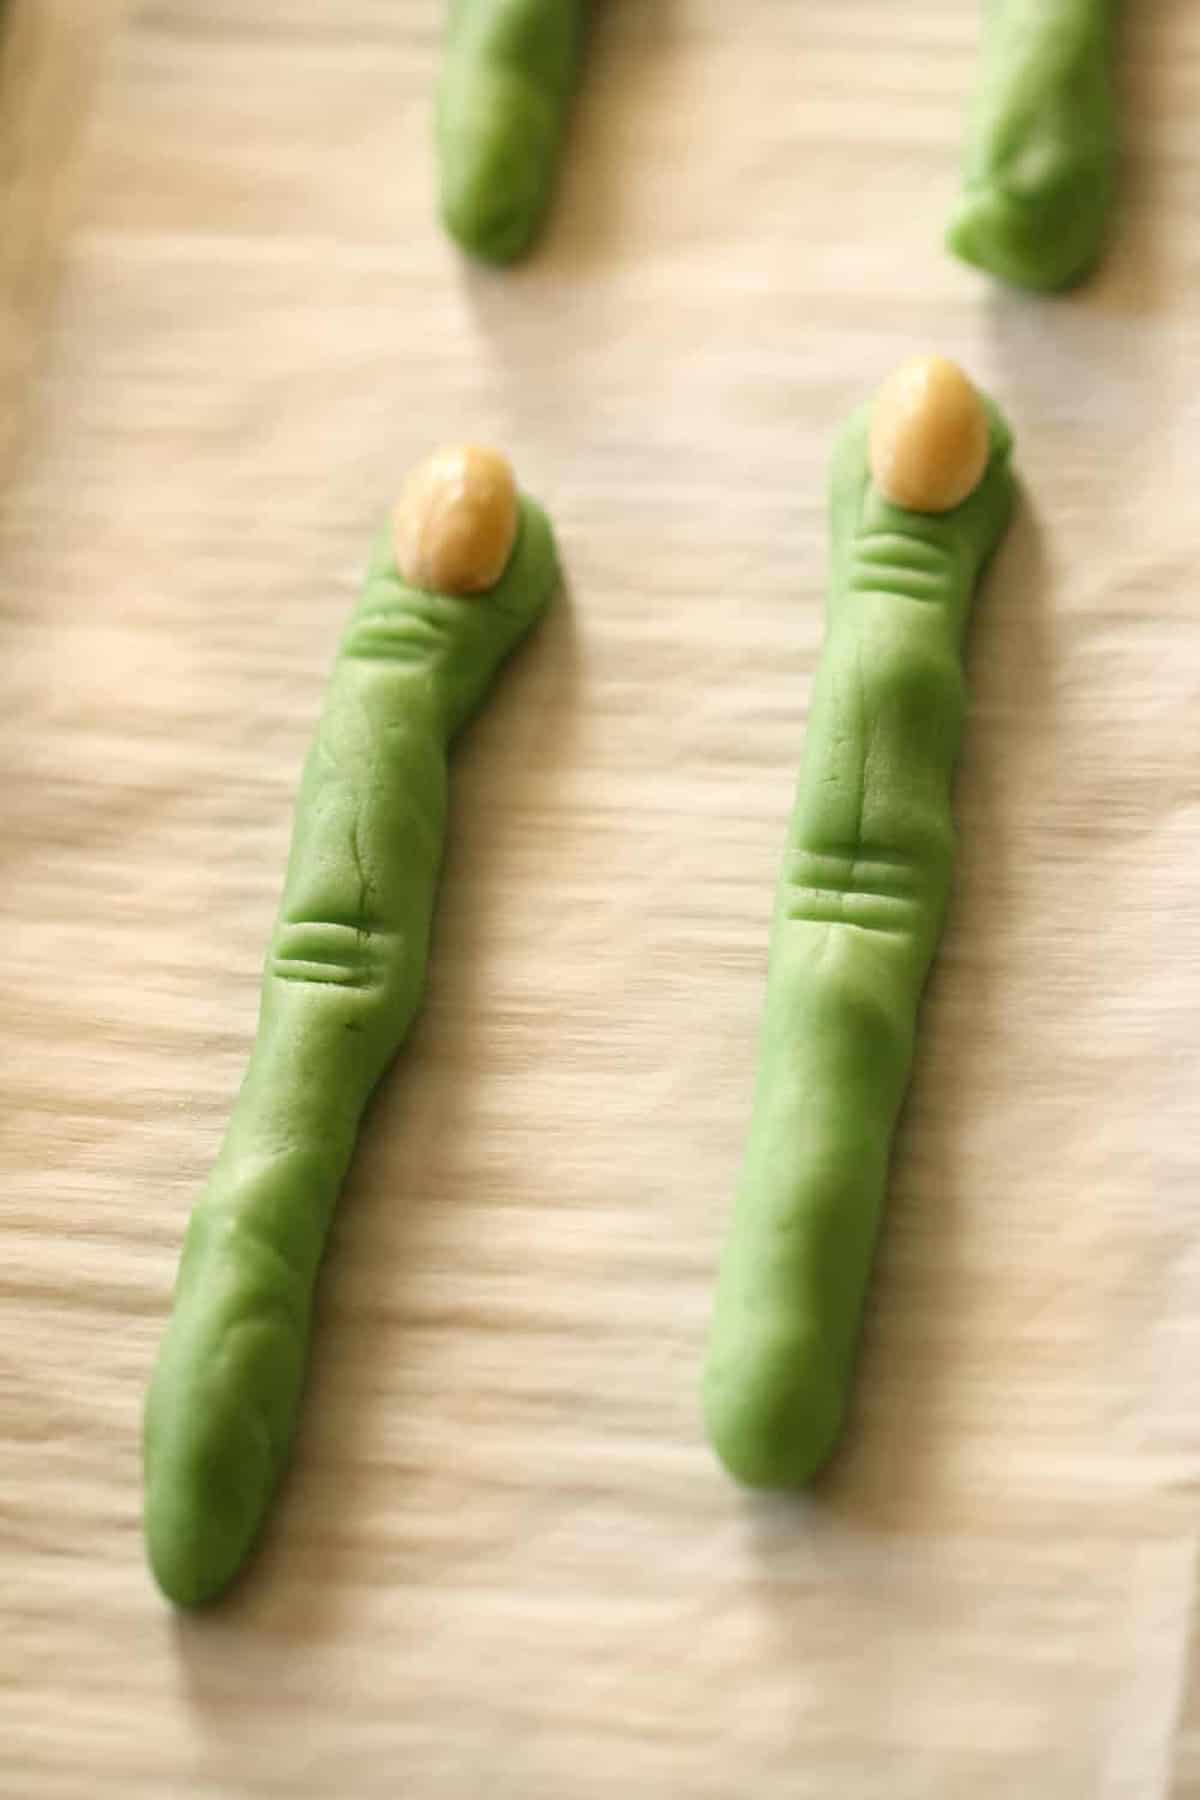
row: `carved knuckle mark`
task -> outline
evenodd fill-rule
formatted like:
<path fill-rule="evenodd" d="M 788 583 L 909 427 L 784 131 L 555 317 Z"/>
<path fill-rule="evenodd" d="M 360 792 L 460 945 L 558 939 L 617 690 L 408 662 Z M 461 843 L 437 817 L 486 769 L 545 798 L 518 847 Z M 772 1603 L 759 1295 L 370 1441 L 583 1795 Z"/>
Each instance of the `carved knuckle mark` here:
<path fill-rule="evenodd" d="M 342 656 L 349 659 L 382 663 L 403 667 L 427 663 L 440 652 L 444 644 L 444 635 L 431 620 L 410 612 L 394 612 L 361 614 L 353 623 L 342 647 Z"/>
<path fill-rule="evenodd" d="M 845 925 L 889 935 L 906 934 L 916 923 L 920 900 L 913 868 L 909 860 L 884 854 L 856 854 L 833 851 L 818 852 L 805 849 L 796 852 L 788 872 L 787 918 L 800 922 Z"/>
<path fill-rule="evenodd" d="M 914 600 L 934 602 L 943 597 L 954 570 L 953 557 L 946 548 L 920 535 L 895 532 L 866 533 L 855 543 L 850 572 L 851 585 L 856 591 L 885 593 Z"/>
<path fill-rule="evenodd" d="M 378 958 L 373 946 L 372 932 L 365 925 L 328 921 L 291 921 L 277 933 L 271 959 L 271 972 L 278 980 L 361 989 L 372 987 L 378 978 Z"/>

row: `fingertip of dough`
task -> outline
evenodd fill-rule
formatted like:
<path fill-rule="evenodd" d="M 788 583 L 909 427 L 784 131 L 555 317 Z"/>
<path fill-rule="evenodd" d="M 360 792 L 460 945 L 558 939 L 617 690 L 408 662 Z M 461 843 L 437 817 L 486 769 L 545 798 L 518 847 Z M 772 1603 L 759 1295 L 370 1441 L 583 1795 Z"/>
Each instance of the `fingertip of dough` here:
<path fill-rule="evenodd" d="M 478 125 L 479 107 L 468 116 L 461 102 L 453 108 L 446 132 L 448 144 L 442 155 L 441 215 L 448 234 L 470 257 L 503 267 L 520 259 L 530 247 L 539 227 L 546 202 L 546 148 L 523 110 L 514 123 L 503 110 L 492 107 L 493 120 L 485 126 Z"/>
<path fill-rule="evenodd" d="M 258 1514 L 216 1502 L 203 1484 L 188 1479 L 187 1472 L 168 1469 L 147 1484 L 145 1508 L 145 1538 L 151 1571 L 164 1596 L 181 1609 L 199 1608 L 218 1598 L 237 1576 L 255 1536 Z"/>
<path fill-rule="evenodd" d="M 1034 292 L 1053 293 L 1075 285 L 1090 271 L 1099 253 L 1099 244 L 1084 236 L 1077 224 L 1064 226 L 1057 210 L 1043 211 L 1035 199 L 1024 200 L 987 187 L 971 191 L 963 197 L 946 231 L 946 245 L 958 259 L 1005 283 Z"/>
<path fill-rule="evenodd" d="M 507 566 L 516 538 L 519 515 L 518 491 L 511 463 L 503 453 L 492 447 L 470 443 L 438 449 L 410 473 L 393 511 L 393 542 L 397 566 L 405 581 L 421 590 L 464 596 L 483 593 L 495 585 Z"/>
<path fill-rule="evenodd" d="M 503 267 L 519 261 L 529 248 L 536 230 L 537 218 L 519 196 L 504 194 L 489 203 L 482 202 L 469 192 L 448 194 L 442 202 L 442 219 L 448 234 L 466 254 L 477 261 Z"/>
<path fill-rule="evenodd" d="M 795 1490 L 809 1484 L 831 1456 L 841 1430 L 843 1409 L 836 1381 L 802 1349 L 783 1358 L 772 1346 L 762 1351 L 750 1336 L 742 1342 L 737 1366 L 710 1364 L 704 1381 L 703 1406 L 705 1426 L 710 1445 L 727 1473 L 742 1486 L 757 1490 Z"/>
<path fill-rule="evenodd" d="M 876 487 L 890 503 L 908 510 L 935 514 L 950 511 L 967 499 L 983 478 L 991 451 L 988 413 L 981 395 L 959 365 L 938 354 L 905 360 L 881 385 L 871 411 L 868 446 L 870 472 Z"/>
<path fill-rule="evenodd" d="M 1020 241 L 1019 222 L 1003 199 L 989 190 L 964 196 L 951 220 L 946 235 L 947 246 L 958 258 L 983 272 L 1023 285 L 1027 284 L 1028 272 Z"/>
<path fill-rule="evenodd" d="M 276 1481 L 277 1469 L 260 1415 L 242 1396 L 244 1370 L 238 1358 L 203 1360 L 209 1345 L 201 1344 L 201 1368 L 189 1371 L 190 1343 L 175 1363 L 176 1343 L 168 1342 L 166 1363 L 161 1363 L 149 1391 L 144 1421 L 144 1535 L 151 1572 L 165 1597 L 180 1608 L 195 1608 L 215 1600 L 231 1584 L 253 1546 Z"/>

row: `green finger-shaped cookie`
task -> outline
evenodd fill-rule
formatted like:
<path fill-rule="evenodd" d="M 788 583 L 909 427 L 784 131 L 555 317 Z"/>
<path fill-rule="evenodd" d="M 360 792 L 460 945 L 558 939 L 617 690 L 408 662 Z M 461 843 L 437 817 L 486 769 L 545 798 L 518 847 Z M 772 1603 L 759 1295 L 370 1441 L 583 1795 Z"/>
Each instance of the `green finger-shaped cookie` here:
<path fill-rule="evenodd" d="M 442 216 L 449 232 L 469 254 L 493 263 L 508 263 L 529 247 L 548 205 L 582 37 L 585 0 L 451 0 L 437 108 L 437 134 Z"/>
<path fill-rule="evenodd" d="M 415 477 L 397 511 L 395 531 L 379 538 L 360 602 L 337 654 L 320 725 L 303 774 L 281 906 L 267 957 L 256 1041 L 215 1168 L 188 1226 L 171 1315 L 147 1400 L 144 1433 L 146 1538 L 152 1570 L 168 1598 L 190 1606 L 216 1596 L 234 1576 L 255 1540 L 287 1458 L 304 1383 L 316 1279 L 326 1235 L 369 1094 L 406 1035 L 422 992 L 447 812 L 447 747 L 482 701 L 501 663 L 542 612 L 558 579 L 549 522 L 533 501 L 517 496 L 507 464 L 490 451 L 444 453 Z"/>
<path fill-rule="evenodd" d="M 935 360 L 905 366 L 882 391 L 873 414 L 856 414 L 840 437 L 833 464 L 831 569 L 825 642 L 814 684 L 803 761 L 774 913 L 758 1075 L 746 1156 L 718 1284 L 703 1388 L 709 1439 L 731 1474 L 749 1485 L 803 1485 L 828 1457 L 843 1423 L 897 1117 L 909 1081 L 919 999 L 939 935 L 950 882 L 953 836 L 949 797 L 964 711 L 963 631 L 977 577 L 1003 532 L 1011 502 L 1009 429 L 952 364 Z"/>
<path fill-rule="evenodd" d="M 982 75 L 970 133 L 963 193 L 948 229 L 947 244 L 959 257 L 1011 283 L 1038 290 L 1060 290 L 1082 279 L 1101 253 L 1114 181 L 1116 146 L 1110 67 L 1115 0 L 986 0 Z"/>

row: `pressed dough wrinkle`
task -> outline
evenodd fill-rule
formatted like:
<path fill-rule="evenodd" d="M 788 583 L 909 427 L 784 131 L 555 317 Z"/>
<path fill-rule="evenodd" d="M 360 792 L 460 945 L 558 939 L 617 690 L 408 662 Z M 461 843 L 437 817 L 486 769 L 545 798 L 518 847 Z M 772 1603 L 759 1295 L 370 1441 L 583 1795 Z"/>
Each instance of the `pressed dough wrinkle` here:
<path fill-rule="evenodd" d="M 963 631 L 977 577 L 1004 530 L 1011 506 L 1010 434 L 998 411 L 988 402 L 989 457 L 980 485 L 958 508 L 935 516 L 903 510 L 885 500 L 868 473 L 868 412 L 853 417 L 835 451 L 832 488 L 832 551 L 826 638 L 813 689 L 805 752 L 774 913 L 758 1077 L 746 1157 L 718 1285 L 703 1389 L 710 1441 L 733 1476 L 750 1485 L 791 1486 L 805 1483 L 829 1455 L 842 1424 L 898 1112 L 910 1077 L 918 1002 L 939 935 L 951 876 L 953 835 L 949 796 L 964 715 Z"/>
<path fill-rule="evenodd" d="M 981 78 L 969 133 L 963 194 L 948 229 L 948 245 L 959 257 L 1008 282 L 1036 290 L 1057 290 L 1074 284 L 1090 271 L 1102 250 L 1114 182 L 1116 134 L 1110 70 L 1116 0 L 986 0 Z"/>
<path fill-rule="evenodd" d="M 169 1324 L 147 1400 L 145 1419 L 145 1524 L 150 1563 L 164 1593 L 182 1606 L 208 1601 L 233 1578 L 256 1537 L 289 1452 L 307 1363 L 314 1286 L 328 1227 L 368 1096 L 408 1031 L 421 996 L 446 822 L 448 745 L 483 699 L 500 664 L 546 606 L 558 576 L 549 522 L 533 501 L 522 498 L 516 546 L 500 581 L 484 595 L 463 598 L 413 589 L 396 572 L 390 535 L 380 538 L 361 599 L 338 652 L 318 733 L 303 775 L 282 902 L 267 957 L 256 1042 L 210 1182 L 189 1223 Z"/>
<path fill-rule="evenodd" d="M 498 264 L 515 260 L 528 249 L 545 213 L 553 187 L 560 142 L 576 75 L 585 15 L 585 0 L 451 0 L 437 104 L 437 140 L 442 214 L 447 230 L 470 255 Z"/>

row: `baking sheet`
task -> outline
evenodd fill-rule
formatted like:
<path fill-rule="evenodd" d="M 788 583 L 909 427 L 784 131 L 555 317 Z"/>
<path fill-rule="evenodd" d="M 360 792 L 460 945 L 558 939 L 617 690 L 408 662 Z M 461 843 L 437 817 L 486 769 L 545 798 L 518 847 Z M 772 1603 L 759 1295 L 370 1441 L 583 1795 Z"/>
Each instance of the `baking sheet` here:
<path fill-rule="evenodd" d="M 1127 154 L 1118 237 L 1100 280 L 1065 303 L 998 294 L 939 253 L 976 53 L 976 10 L 958 0 L 744 0 L 605 0 L 549 232 L 532 262 L 505 276 L 469 271 L 435 229 L 427 122 L 441 16 L 432 0 L 154 0 L 133 15 L 25 3 L 41 26 L 32 159 L 15 186 L 48 289 L 59 194 L 88 110 L 82 184 L 36 344 L 6 364 L 21 448 L 0 506 L 3 1057 L 0 1361 L 0 1791 L 25 1796 L 368 1796 L 716 1800 L 1187 1800 L 1200 1793 L 1200 1699 L 1189 1671 L 1197 1544 L 1196 980 L 1200 969 L 1197 538 L 1200 15 L 1183 0 L 1131 6 L 1120 65 Z M 845 1453 L 804 1501 L 747 1500 L 721 1476 L 701 1442 L 695 1394 L 711 1289 L 746 1124 L 771 896 L 822 626 L 827 447 L 842 416 L 901 355 L 932 346 L 959 357 L 1002 398 L 1016 425 L 1026 498 L 977 610 L 956 900 L 925 1010 Z M 462 746 L 427 1008 L 366 1127 L 321 1284 L 313 1382 L 292 1472 L 250 1578 L 211 1616 L 173 1619 L 141 1564 L 138 1418 L 188 1209 L 212 1159 L 253 1031 L 259 962 L 278 893 L 296 775 L 372 531 L 407 465 L 436 438 L 501 441 L 559 526 L 569 591 Z"/>

